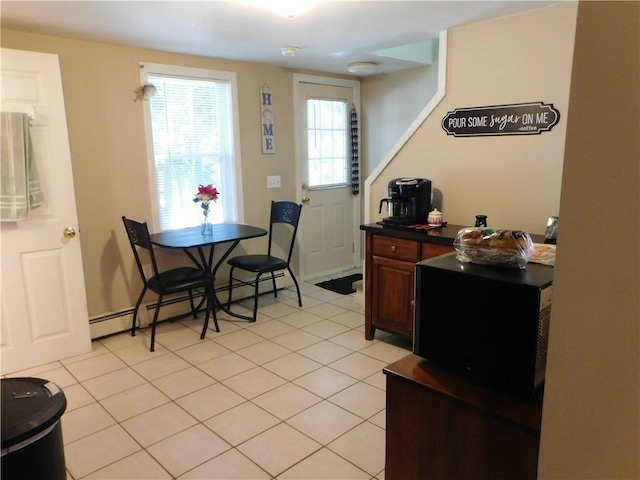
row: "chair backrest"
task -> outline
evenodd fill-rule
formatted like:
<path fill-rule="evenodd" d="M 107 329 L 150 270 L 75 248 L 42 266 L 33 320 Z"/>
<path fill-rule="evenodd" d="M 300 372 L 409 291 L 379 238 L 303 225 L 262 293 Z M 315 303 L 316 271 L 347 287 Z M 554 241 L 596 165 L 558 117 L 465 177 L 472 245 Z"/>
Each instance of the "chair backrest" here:
<path fill-rule="evenodd" d="M 155 277 L 158 273 L 157 265 L 154 252 L 149 233 L 147 224 L 146 222 L 142 223 L 129 219 L 124 216 L 122 218 L 128 237 L 142 280 L 146 286 L 147 281 L 137 247 L 138 247 L 148 250 L 153 272 Z"/>
<path fill-rule="evenodd" d="M 278 201 L 280 202 L 271 201 L 271 209 L 269 235 L 268 246 L 268 254 L 271 255 L 271 250 L 273 230 L 273 225 L 279 223 L 283 223 L 291 225 L 293 228 L 288 251 L 287 262 L 288 264 L 290 262 L 295 242 L 299 220 L 301 215 L 302 205 L 294 202 L 286 201 Z"/>

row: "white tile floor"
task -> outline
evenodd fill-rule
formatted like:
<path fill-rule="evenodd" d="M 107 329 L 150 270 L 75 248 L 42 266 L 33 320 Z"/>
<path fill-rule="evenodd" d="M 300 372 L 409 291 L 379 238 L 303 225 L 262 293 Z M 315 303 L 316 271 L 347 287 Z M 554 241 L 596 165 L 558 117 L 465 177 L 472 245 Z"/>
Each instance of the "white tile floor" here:
<path fill-rule="evenodd" d="M 256 324 L 219 315 L 220 334 L 210 329 L 204 341 L 199 338 L 202 318 L 158 325 L 155 353 L 149 352 L 149 329 L 142 329 L 134 338 L 125 333 L 94 342 L 91 353 L 14 374 L 45 378 L 62 387 L 69 405 L 61 420 L 69 479 L 328 479 L 384 480 L 385 408 L 385 379 L 381 368 L 409 353 L 409 343 L 378 331 L 375 341 L 365 341 L 363 307 L 354 302 L 354 295 L 343 296 L 303 282 L 303 307 L 299 309 L 294 291 L 280 292 L 278 300 L 262 295 Z"/>

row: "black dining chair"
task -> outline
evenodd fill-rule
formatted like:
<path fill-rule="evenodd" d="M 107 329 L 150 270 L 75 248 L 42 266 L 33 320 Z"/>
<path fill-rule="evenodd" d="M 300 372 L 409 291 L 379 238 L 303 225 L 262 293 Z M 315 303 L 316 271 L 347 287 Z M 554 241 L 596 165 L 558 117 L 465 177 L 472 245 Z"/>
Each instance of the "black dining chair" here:
<path fill-rule="evenodd" d="M 154 352 L 156 326 L 161 303 L 164 296 L 184 292 L 188 292 L 190 303 L 191 311 L 185 314 L 174 317 L 174 319 L 186 317 L 190 315 L 197 319 L 198 308 L 194 302 L 194 291 L 203 290 L 206 298 L 206 311 L 204 323 L 200 339 L 204 339 L 208 326 L 210 316 L 212 314 L 217 333 L 219 330 L 214 304 L 214 278 L 203 270 L 193 267 L 179 267 L 160 272 L 157 265 L 153 247 L 146 222 L 142 223 L 129 219 L 124 216 L 122 218 L 140 275 L 143 283 L 143 288 L 137 300 L 133 315 L 131 335 L 135 337 L 137 315 L 138 309 L 147 290 L 151 290 L 158 295 L 157 301 L 152 323 L 150 352 Z M 139 249 L 147 250 L 152 270 L 152 274 L 148 279 L 145 275 Z"/>
<path fill-rule="evenodd" d="M 302 306 L 300 290 L 297 280 L 290 267 L 290 263 L 294 247 L 302 206 L 291 201 L 282 201 L 276 202 L 272 201 L 270 219 L 267 254 L 253 254 L 236 256 L 226 262 L 231 266 L 229 274 L 228 297 L 227 308 L 231 307 L 233 287 L 239 285 L 249 285 L 254 287 L 254 305 L 251 320 L 255 323 L 257 316 L 260 277 L 266 273 L 270 273 L 273 286 L 274 297 L 277 298 L 277 293 L 275 271 L 287 270 L 291 276 L 296 288 L 299 306 Z M 290 224 L 288 252 L 286 260 L 272 255 L 272 247 L 274 224 Z M 255 274 L 255 278 L 251 279 L 233 277 L 235 269 L 238 269 Z"/>

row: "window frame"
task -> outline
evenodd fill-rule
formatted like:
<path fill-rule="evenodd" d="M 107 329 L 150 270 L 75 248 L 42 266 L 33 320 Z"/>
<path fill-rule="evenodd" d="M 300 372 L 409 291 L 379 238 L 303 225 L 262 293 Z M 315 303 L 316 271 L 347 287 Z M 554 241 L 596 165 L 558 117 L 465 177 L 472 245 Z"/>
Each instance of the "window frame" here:
<path fill-rule="evenodd" d="M 232 116 L 231 126 L 233 130 L 233 170 L 236 193 L 235 204 L 235 222 L 244 223 L 244 212 L 241 152 L 240 143 L 239 110 L 237 78 L 237 73 L 207 69 L 145 62 L 139 63 L 141 85 L 149 85 L 149 75 L 158 75 L 171 76 L 188 79 L 188 78 L 208 80 L 216 80 L 228 82 L 231 88 Z M 143 106 L 147 154 L 148 176 L 150 190 L 151 214 L 150 228 L 152 232 L 160 231 L 159 199 L 157 194 L 156 171 L 151 114 L 151 110 L 149 102 L 143 99 Z M 224 195 L 224 190 L 222 186 L 220 194 Z M 197 184 L 194 188 L 194 195 L 197 188 Z"/>

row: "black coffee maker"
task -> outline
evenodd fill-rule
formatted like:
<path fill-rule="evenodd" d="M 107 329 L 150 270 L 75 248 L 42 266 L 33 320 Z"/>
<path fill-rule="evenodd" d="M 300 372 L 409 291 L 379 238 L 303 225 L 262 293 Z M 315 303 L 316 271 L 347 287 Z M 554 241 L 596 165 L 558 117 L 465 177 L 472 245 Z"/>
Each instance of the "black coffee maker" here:
<path fill-rule="evenodd" d="M 427 223 L 428 214 L 431 210 L 431 180 L 419 178 L 402 177 L 391 180 L 388 184 L 388 198 L 383 198 L 380 202 L 379 213 L 382 213 L 382 209 L 383 203 L 387 203 L 387 210 L 388 216 L 382 220 L 386 223 L 410 225 L 411 224 L 423 224 Z"/>

